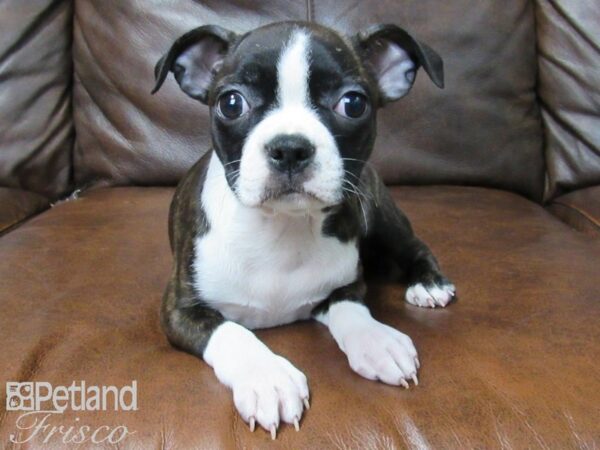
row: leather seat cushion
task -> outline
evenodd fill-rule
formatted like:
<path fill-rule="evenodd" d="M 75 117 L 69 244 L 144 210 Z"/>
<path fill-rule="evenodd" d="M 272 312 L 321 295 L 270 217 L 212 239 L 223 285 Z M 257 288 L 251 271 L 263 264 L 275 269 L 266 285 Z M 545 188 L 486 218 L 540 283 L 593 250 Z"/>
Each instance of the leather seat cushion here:
<path fill-rule="evenodd" d="M 410 217 L 418 234 L 429 244 L 458 288 L 459 301 L 443 310 L 420 309 L 402 302 L 405 286 L 397 284 L 371 286 L 370 297 L 377 318 L 411 335 L 421 355 L 420 386 L 406 390 L 365 380 L 351 372 L 343 355 L 322 325 L 308 322 L 258 332 L 265 342 L 308 375 L 312 396 L 311 407 L 302 422 L 300 434 L 287 425 L 281 428 L 276 442 L 289 448 L 371 448 L 390 447 L 477 448 L 542 446 L 551 448 L 592 447 L 599 440 L 598 407 L 600 403 L 600 329 L 597 275 L 600 246 L 574 231 L 539 206 L 513 194 L 484 188 L 442 187 L 393 188 L 394 197 Z M 262 447 L 271 439 L 262 429 L 251 434 L 235 412 L 230 392 L 216 380 L 210 368 L 196 358 L 169 347 L 160 329 L 158 311 L 171 263 L 167 234 L 167 214 L 172 188 L 110 188 L 90 192 L 78 200 L 65 202 L 38 216 L 0 239 L 0 306 L 0 331 L 4 351 L 0 371 L 3 380 L 33 380 L 68 385 L 74 380 L 85 380 L 87 384 L 122 385 L 138 380 L 138 412 L 66 412 L 49 418 L 52 425 L 70 425 L 76 420 L 92 426 L 123 425 L 136 432 L 120 445 L 133 448 L 171 448 Z M 0 422 L 2 440 L 15 431 L 16 412 L 8 412 Z"/>
<path fill-rule="evenodd" d="M 555 198 L 547 207 L 550 211 L 574 228 L 589 235 L 596 238 L 600 237 L 600 186 L 594 186 L 583 188 Z"/>
<path fill-rule="evenodd" d="M 50 206 L 49 201 L 44 197 L 35 193 L 18 189 L 0 187 L 0 233 L 6 232 L 12 227 L 16 225 L 30 216 Z"/>

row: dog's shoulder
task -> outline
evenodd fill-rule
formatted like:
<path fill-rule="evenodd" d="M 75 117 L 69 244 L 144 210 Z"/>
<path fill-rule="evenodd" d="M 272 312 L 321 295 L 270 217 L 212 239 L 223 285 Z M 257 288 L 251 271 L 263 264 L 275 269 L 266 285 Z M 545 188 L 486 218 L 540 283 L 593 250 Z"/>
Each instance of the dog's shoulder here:
<path fill-rule="evenodd" d="M 186 174 L 179 183 L 176 190 L 170 206 L 169 217 L 169 237 L 172 250 L 176 253 L 182 250 L 181 248 L 187 236 L 192 239 L 197 236 L 205 234 L 209 229 L 209 224 L 202 204 L 200 200 L 213 150 L 209 150 L 198 160 Z"/>

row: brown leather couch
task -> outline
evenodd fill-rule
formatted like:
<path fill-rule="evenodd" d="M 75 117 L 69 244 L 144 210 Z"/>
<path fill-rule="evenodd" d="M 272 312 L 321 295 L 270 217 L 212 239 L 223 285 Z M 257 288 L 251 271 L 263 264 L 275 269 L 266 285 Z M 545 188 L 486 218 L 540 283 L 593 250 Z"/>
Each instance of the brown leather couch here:
<path fill-rule="evenodd" d="M 138 411 L 69 411 L 49 417 L 50 426 L 127 427 L 132 433 L 117 448 L 460 448 L 598 448 L 600 439 L 600 9 L 594 0 L 507 0 L 503 2 L 411 0 L 202 1 L 10 0 L 0 3 L 0 247 L 0 389 L 4 403 L 6 381 L 43 381 L 66 386 L 79 379 L 94 385 L 125 385 L 137 380 Z M 214 23 L 239 31 L 283 19 L 309 19 L 350 33 L 375 22 L 401 23 L 445 57 L 447 84 L 442 92 L 421 76 L 409 97 L 381 112 L 374 162 L 424 241 L 428 242 L 457 286 L 460 300 L 445 309 L 425 310 L 404 303 L 404 285 L 376 284 L 369 288 L 375 316 L 411 335 L 421 355 L 420 385 L 407 390 L 367 381 L 354 374 L 325 328 L 308 322 L 258 332 L 271 348 L 287 357 L 309 377 L 312 403 L 298 433 L 283 425 L 274 444 L 263 430 L 250 433 L 235 411 L 230 393 L 200 360 L 171 348 L 159 328 L 158 309 L 171 265 L 166 223 L 173 186 L 210 145 L 206 108 L 182 94 L 172 79 L 153 97 L 153 65 L 175 37 L 198 24 Z M 10 440 L 25 440 L 33 429 L 18 429 L 19 411 L 10 411 L 0 408 L 0 448 L 65 448 L 60 432 L 47 438 L 40 432 L 21 447 Z M 114 448 L 106 441 L 97 448 Z"/>

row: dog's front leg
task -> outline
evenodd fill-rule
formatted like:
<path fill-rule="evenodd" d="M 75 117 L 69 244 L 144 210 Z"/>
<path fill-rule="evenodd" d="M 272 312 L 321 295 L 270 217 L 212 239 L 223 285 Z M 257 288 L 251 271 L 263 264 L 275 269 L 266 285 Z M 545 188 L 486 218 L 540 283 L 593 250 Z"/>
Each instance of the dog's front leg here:
<path fill-rule="evenodd" d="M 360 375 L 368 379 L 381 381 L 387 384 L 409 387 L 408 380 L 412 380 L 418 385 L 417 372 L 419 363 L 416 350 L 410 337 L 393 328 L 374 319 L 363 302 L 365 290 L 364 281 L 360 280 L 349 285 L 336 290 L 330 296 L 323 304 L 319 305 L 314 312 L 314 317 L 327 326 L 340 349 L 346 354 L 351 368 Z"/>
<path fill-rule="evenodd" d="M 219 312 L 207 306 L 196 298 L 192 299 L 185 296 L 176 296 L 175 292 L 189 291 L 185 285 L 176 290 L 171 282 L 165 295 L 162 313 L 163 326 L 170 341 L 175 345 L 204 359 L 213 369 L 218 379 L 232 390 L 235 405 L 243 420 L 248 423 L 252 432 L 257 423 L 271 433 L 274 440 L 280 421 L 293 424 L 298 431 L 304 408 L 309 408 L 309 392 L 306 376 L 292 365 L 288 360 L 274 353 L 249 330 L 234 322 L 225 320 Z"/>
<path fill-rule="evenodd" d="M 361 185 L 373 203 L 371 207 L 373 211 L 363 246 L 375 252 L 377 259 L 391 258 L 407 276 L 408 286 L 405 297 L 406 301 L 411 304 L 422 307 L 446 307 L 455 296 L 456 290 L 455 286 L 444 276 L 436 259 L 431 251 L 424 242 L 417 238 L 408 219 L 395 203 L 388 190 L 379 176 L 373 169 L 367 168 L 363 173 L 361 180 Z"/>

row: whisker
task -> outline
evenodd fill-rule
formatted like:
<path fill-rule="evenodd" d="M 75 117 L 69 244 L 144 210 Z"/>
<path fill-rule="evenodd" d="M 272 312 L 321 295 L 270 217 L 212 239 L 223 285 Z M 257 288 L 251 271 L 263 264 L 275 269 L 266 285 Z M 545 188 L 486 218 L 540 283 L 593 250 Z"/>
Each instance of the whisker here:
<path fill-rule="evenodd" d="M 225 167 L 231 164 L 235 164 L 236 163 L 241 162 L 241 158 L 233 161 L 228 162 L 228 163 L 222 165 Z"/>
<path fill-rule="evenodd" d="M 366 201 L 369 198 L 373 200 L 373 198 L 370 192 L 366 192 L 362 189 L 361 189 L 359 185 L 362 182 L 361 179 L 352 173 L 346 170 L 345 169 L 345 173 L 351 175 L 357 179 L 359 184 L 354 184 L 349 180 L 345 180 L 348 182 L 352 184 L 352 185 L 363 197 Z"/>
<path fill-rule="evenodd" d="M 358 162 L 366 164 L 370 164 L 370 162 L 366 160 L 364 160 L 353 158 L 349 158 L 343 157 L 342 160 L 347 161 Z"/>
<path fill-rule="evenodd" d="M 363 197 L 366 202 L 366 198 L 364 198 L 364 194 L 361 194 L 358 189 L 353 183 L 348 180 L 343 179 L 343 182 L 347 183 L 350 187 L 350 189 L 346 188 L 342 186 L 343 191 L 353 193 L 358 201 L 362 213 L 366 231 L 368 229 L 368 225 L 367 216 L 363 203 Z"/>

